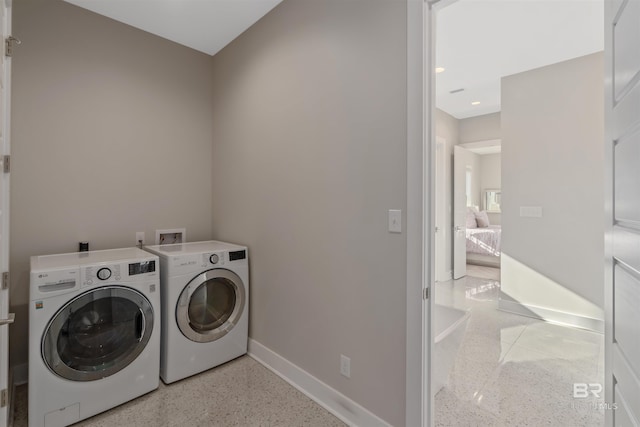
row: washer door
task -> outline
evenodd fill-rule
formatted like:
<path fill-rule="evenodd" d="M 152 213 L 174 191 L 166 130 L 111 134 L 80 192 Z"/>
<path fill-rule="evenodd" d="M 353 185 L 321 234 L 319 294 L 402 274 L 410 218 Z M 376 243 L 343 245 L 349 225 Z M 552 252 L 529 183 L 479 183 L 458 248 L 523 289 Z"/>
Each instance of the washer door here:
<path fill-rule="evenodd" d="M 189 339 L 196 342 L 209 342 L 219 339 L 228 333 L 239 321 L 245 305 L 246 297 L 245 288 L 241 279 L 234 273 L 225 269 L 213 269 L 202 273 L 191 280 L 183 290 L 178 300 L 176 311 L 177 324 L 182 333 Z"/>
<path fill-rule="evenodd" d="M 42 339 L 42 358 L 51 371 L 63 378 L 75 381 L 89 381 L 104 378 L 114 374 L 126 367 L 142 352 L 149 340 L 153 329 L 153 308 L 145 296 L 133 289 L 117 286 L 110 286 L 93 289 L 76 297 L 60 309 L 48 324 Z"/>

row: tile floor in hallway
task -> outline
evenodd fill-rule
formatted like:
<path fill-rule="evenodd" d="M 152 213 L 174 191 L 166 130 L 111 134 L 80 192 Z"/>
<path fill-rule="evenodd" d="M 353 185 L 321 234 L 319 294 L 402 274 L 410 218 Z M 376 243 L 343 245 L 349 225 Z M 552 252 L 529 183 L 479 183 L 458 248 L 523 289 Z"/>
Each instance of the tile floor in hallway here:
<path fill-rule="evenodd" d="M 500 282 L 496 279 L 474 277 L 469 275 L 478 272 L 472 267 L 465 278 L 454 281 L 438 283 L 435 290 L 436 303 L 471 310 L 471 315 L 465 336 L 450 376 L 449 383 L 435 397 L 435 420 L 437 426 L 602 426 L 604 422 L 603 409 L 594 409 L 603 399 L 574 399 L 573 394 L 573 383 L 604 383 L 603 360 L 604 342 L 603 335 L 589 331 L 556 325 L 539 320 L 511 314 L 497 310 Z M 484 270 L 484 277 L 499 277 L 499 269 L 493 272 Z"/>
<path fill-rule="evenodd" d="M 207 426 L 278 427 L 300 426 L 313 427 L 344 427 L 345 424 L 273 373 L 248 356 L 244 356 L 231 362 L 190 378 L 168 385 L 161 383 L 159 389 L 139 398 L 74 425 L 80 427 L 146 426 L 161 427 Z M 14 427 L 27 427 L 27 386 L 20 386 L 17 391 Z"/>

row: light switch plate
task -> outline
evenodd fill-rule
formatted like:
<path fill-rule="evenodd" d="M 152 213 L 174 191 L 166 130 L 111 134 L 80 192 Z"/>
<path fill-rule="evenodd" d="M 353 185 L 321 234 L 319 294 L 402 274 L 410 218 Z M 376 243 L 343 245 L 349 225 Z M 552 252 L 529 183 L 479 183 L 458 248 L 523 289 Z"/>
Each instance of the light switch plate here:
<path fill-rule="evenodd" d="M 401 210 L 394 210 L 392 209 L 388 211 L 388 228 L 389 232 L 396 233 L 402 233 L 402 220 L 401 216 L 402 214 Z"/>

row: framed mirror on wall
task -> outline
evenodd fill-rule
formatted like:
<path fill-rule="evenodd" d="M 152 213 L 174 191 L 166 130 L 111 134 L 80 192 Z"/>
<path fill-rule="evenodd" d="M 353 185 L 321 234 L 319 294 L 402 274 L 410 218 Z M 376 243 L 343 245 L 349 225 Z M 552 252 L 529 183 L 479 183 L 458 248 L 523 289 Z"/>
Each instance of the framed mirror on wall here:
<path fill-rule="evenodd" d="M 501 201 L 501 189 L 484 189 L 483 208 L 484 210 L 490 213 L 500 213 L 501 211 L 500 205 Z"/>

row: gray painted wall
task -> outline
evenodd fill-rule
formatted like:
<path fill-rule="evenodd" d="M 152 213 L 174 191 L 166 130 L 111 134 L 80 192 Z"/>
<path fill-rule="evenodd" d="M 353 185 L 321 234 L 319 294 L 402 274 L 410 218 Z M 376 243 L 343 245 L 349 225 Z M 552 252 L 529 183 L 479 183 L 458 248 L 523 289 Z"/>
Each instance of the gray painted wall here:
<path fill-rule="evenodd" d="M 502 85 L 502 202 L 503 252 L 576 294 L 601 307 L 603 303 L 603 163 L 604 118 L 603 93 L 604 69 L 602 53 L 598 53 L 503 78 Z M 543 218 L 524 218 L 519 216 L 519 206 L 539 206 L 543 208 Z"/>
<path fill-rule="evenodd" d="M 406 236 L 387 232 L 387 209 L 406 209 L 406 130 L 407 126 L 406 63 L 406 3 L 397 1 L 285 1 L 214 57 L 213 168 L 213 237 L 249 245 L 251 256 L 251 337 L 394 425 L 405 424 Z M 339 375 L 340 353 L 351 357 L 351 379 Z"/>
<path fill-rule="evenodd" d="M 459 120 L 459 143 L 464 143 L 496 139 L 501 139 L 501 112 L 496 113 L 493 113 Z"/>
<path fill-rule="evenodd" d="M 14 51 L 13 68 L 11 211 L 11 306 L 17 313 L 16 325 L 11 327 L 11 361 L 14 366 L 27 361 L 29 256 L 77 251 L 77 241 L 88 240 L 92 249 L 134 246 L 136 231 L 146 231 L 147 242 L 154 238 L 156 228 L 186 227 L 190 241 L 211 238 L 211 126 L 212 108 L 211 57 L 57 0 L 22 0 L 14 3 L 14 34 L 24 42 Z"/>

